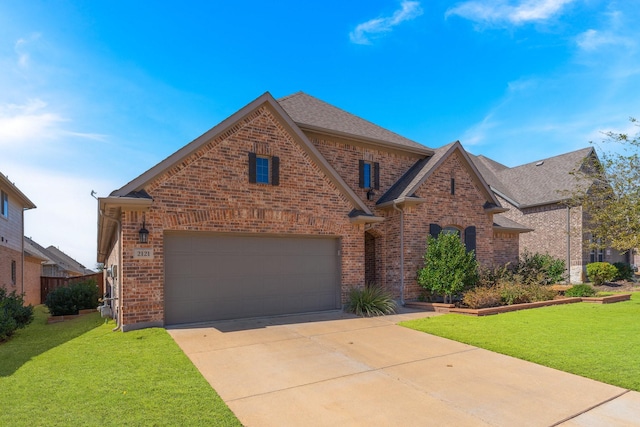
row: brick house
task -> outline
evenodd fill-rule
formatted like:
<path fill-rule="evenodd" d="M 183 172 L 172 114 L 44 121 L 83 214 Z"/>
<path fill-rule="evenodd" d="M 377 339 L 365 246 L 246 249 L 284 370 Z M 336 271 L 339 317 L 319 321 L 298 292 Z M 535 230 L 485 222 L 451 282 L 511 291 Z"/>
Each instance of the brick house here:
<path fill-rule="evenodd" d="M 510 168 L 483 156 L 471 156 L 474 163 L 502 205 L 510 209 L 500 216 L 523 225 L 531 230 L 520 238 L 520 252 L 545 253 L 564 260 L 569 270 L 570 283 L 583 283 L 586 279 L 586 264 L 597 261 L 633 263 L 631 252 L 625 255 L 613 249 L 591 250 L 588 244 L 591 237 L 586 228 L 587 217 L 581 206 L 573 206 L 569 203 L 571 196 L 580 186 L 589 183 L 577 181 L 571 173 L 593 162 L 599 162 L 594 148 L 585 148 L 568 153 Z"/>
<path fill-rule="evenodd" d="M 15 291 L 20 294 L 25 294 L 25 263 L 23 238 L 24 230 L 24 211 L 36 207 L 4 174 L 0 173 L 0 286 L 10 292 Z M 31 301 L 29 296 L 26 301 Z"/>
<path fill-rule="evenodd" d="M 144 327 L 342 308 L 350 289 L 374 282 L 388 289 L 400 302 L 420 295 L 415 273 L 422 266 L 427 234 L 446 229 L 458 231 L 469 250 L 475 250 L 478 261 L 487 265 L 517 260 L 519 235 L 529 229 L 499 214 L 506 210 L 458 141 L 434 150 L 380 127 L 301 92 L 276 100 L 267 92 L 154 167 L 99 201 L 98 234 L 98 261 L 106 265 L 105 292 L 111 297 L 118 324 L 124 331 Z"/>

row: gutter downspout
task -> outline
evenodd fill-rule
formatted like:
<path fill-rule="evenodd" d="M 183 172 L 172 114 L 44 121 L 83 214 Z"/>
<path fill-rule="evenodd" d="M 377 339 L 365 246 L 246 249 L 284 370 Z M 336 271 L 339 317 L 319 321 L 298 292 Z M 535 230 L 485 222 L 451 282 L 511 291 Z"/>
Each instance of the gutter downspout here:
<path fill-rule="evenodd" d="M 568 276 L 567 283 L 571 285 L 571 237 L 570 232 L 571 234 L 570 217 L 570 206 L 567 206 L 567 266 Z"/>
<path fill-rule="evenodd" d="M 115 279 L 118 290 L 118 297 L 120 300 L 120 306 L 122 303 L 121 274 L 122 274 L 121 267 L 122 256 L 122 252 L 121 221 L 110 217 L 104 214 L 104 212 L 99 208 L 99 214 L 107 220 L 114 221 L 117 225 L 117 234 L 120 241 L 120 245 L 118 257 L 117 276 Z M 116 322 L 116 327 L 111 330 L 115 332 L 121 328 L 121 306 L 115 318 Z"/>
<path fill-rule="evenodd" d="M 24 297 L 25 293 L 25 263 L 24 240 L 24 215 L 25 209 L 23 209 L 22 212 L 21 235 L 21 289 L 21 293 Z"/>
<path fill-rule="evenodd" d="M 400 302 L 403 307 L 405 305 L 404 294 L 405 283 L 404 282 L 404 211 L 397 207 L 397 203 L 395 200 L 393 203 L 393 208 L 400 212 Z"/>

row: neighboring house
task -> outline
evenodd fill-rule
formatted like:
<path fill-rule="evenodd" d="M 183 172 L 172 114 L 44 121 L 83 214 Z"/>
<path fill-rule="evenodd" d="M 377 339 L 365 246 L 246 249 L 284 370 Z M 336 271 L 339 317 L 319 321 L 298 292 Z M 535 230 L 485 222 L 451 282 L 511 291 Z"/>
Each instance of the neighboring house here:
<path fill-rule="evenodd" d="M 42 258 L 40 275 L 44 277 L 60 277 L 67 278 L 94 274 L 95 271 L 88 269 L 77 261 L 54 246 L 50 246 L 45 248 L 30 238 L 24 236 L 25 246 L 25 250 L 33 254 L 36 254 Z"/>
<path fill-rule="evenodd" d="M 31 240 L 25 237 L 24 238 L 24 257 L 25 263 L 24 286 L 24 299 L 27 304 L 37 305 L 41 303 L 41 277 L 43 266 L 50 259 L 31 244 Z"/>
<path fill-rule="evenodd" d="M 420 296 L 415 273 L 423 265 L 426 237 L 444 229 L 459 232 L 468 250 L 475 250 L 478 261 L 488 265 L 518 260 L 520 234 L 530 230 L 516 221 L 496 216 L 505 210 L 459 141 L 433 150 L 300 92 L 277 101 L 267 92 L 180 150 L 99 202 L 98 237 L 98 260 L 106 266 L 105 292 L 112 297 L 118 325 L 125 331 L 144 327 L 342 308 L 351 288 L 375 282 L 392 292 L 400 302 Z"/>
<path fill-rule="evenodd" d="M 569 202 L 580 186 L 589 185 L 589 181 L 580 181 L 571 173 L 598 160 L 595 150 L 591 147 L 511 168 L 483 156 L 471 156 L 476 166 L 499 200 L 501 205 L 510 209 L 496 217 L 497 221 L 507 218 L 533 230 L 520 238 L 520 252 L 545 253 L 564 260 L 570 272 L 570 283 L 581 283 L 585 281 L 586 264 L 597 261 L 634 263 L 630 253 L 624 255 L 613 249 L 590 250 L 588 244 L 591 237 L 586 228 L 587 217 L 581 206 L 573 206 Z"/>
<path fill-rule="evenodd" d="M 9 292 L 15 291 L 20 294 L 25 294 L 25 264 L 23 239 L 24 229 L 24 211 L 36 207 L 4 174 L 0 173 L 0 287 L 4 288 Z"/>

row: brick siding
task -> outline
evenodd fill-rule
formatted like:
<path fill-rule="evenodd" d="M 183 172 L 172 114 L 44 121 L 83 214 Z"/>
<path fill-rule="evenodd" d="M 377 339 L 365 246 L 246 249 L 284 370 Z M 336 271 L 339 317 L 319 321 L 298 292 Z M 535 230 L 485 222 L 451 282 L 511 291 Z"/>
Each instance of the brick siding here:
<path fill-rule="evenodd" d="M 162 324 L 164 320 L 164 234 L 173 231 L 190 231 L 261 234 L 333 236 L 341 238 L 341 297 L 344 304 L 351 286 L 363 287 L 366 282 L 375 282 L 390 290 L 397 299 L 401 294 L 400 213 L 393 209 L 378 209 L 374 203 L 421 157 L 396 150 L 385 150 L 355 142 L 313 133 L 308 134 L 309 139 L 345 182 L 377 216 L 385 218 L 385 222 L 368 225 L 353 225 L 347 216 L 354 207 L 287 130 L 268 107 L 260 107 L 237 123 L 155 178 L 144 188 L 153 198 L 153 203 L 147 212 L 124 211 L 121 216 L 121 231 L 107 259 L 106 267 L 120 264 L 121 294 L 116 285 L 112 294 L 120 299 L 116 303 L 121 325 Z M 501 259 L 511 259 L 517 251 L 517 235 L 501 236 L 499 243 L 494 242 L 492 214 L 484 213 L 485 195 L 472 178 L 459 152 L 455 152 L 437 168 L 415 194 L 428 201 L 418 206 L 404 208 L 404 265 L 405 299 L 416 299 L 421 291 L 416 281 L 417 270 L 422 267 L 429 225 L 456 226 L 462 231 L 469 226 L 476 226 L 476 256 L 483 265 L 495 264 L 494 252 Z M 280 158 L 279 185 L 250 184 L 248 172 L 248 156 L 249 152 Z M 359 188 L 358 164 L 360 160 L 380 163 L 380 186 L 373 201 L 366 200 L 367 189 Z M 133 259 L 133 248 L 153 248 L 154 260 Z M 144 220 L 149 233 L 149 244 L 138 244 L 138 232 Z M 456 193 L 452 196 L 450 189 L 451 177 L 456 179 Z M 119 283 L 111 278 L 112 285 Z"/>
<path fill-rule="evenodd" d="M 150 234 L 148 247 L 153 249 L 154 257 L 153 261 L 133 259 L 133 248 L 146 246 L 138 244 L 138 232 L 143 220 L 142 212 L 125 212 L 122 221 L 122 239 L 124 251 L 122 257 L 122 323 L 127 324 L 164 321 L 164 257 L 163 236 L 166 231 L 192 231 L 339 236 L 341 240 L 342 298 L 344 302 L 351 286 L 364 286 L 364 226 L 349 223 L 348 213 L 354 208 L 273 115 L 269 109 L 263 107 L 248 116 L 240 123 L 202 147 L 186 159 L 164 173 L 145 189 L 154 199 L 152 207 L 144 216 Z M 278 186 L 248 183 L 248 152 L 280 157 L 280 182 Z"/>

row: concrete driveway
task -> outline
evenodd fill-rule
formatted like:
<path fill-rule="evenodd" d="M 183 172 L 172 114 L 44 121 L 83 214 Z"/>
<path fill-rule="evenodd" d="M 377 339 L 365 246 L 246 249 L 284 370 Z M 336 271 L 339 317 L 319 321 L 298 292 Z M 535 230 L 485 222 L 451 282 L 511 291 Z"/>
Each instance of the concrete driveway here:
<path fill-rule="evenodd" d="M 314 314 L 220 322 L 169 329 L 171 335 L 245 426 L 555 426 L 640 426 L 640 393 L 634 392 L 405 328 L 395 325 L 402 320 L 435 315 L 434 313 L 412 312 L 378 318 L 358 318 L 338 311 Z"/>

